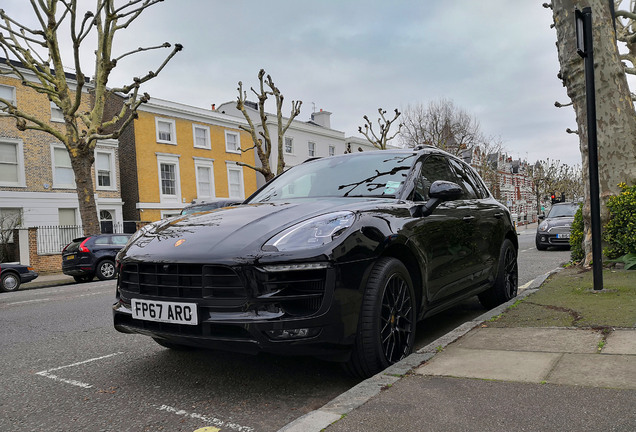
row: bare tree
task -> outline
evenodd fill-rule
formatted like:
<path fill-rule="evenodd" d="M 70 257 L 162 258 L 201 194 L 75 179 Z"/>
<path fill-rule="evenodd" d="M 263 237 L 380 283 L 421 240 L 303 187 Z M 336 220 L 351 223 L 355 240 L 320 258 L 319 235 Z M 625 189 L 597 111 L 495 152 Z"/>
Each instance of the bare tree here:
<path fill-rule="evenodd" d="M 94 162 L 94 151 L 97 141 L 103 139 L 116 139 L 135 117 L 138 106 L 150 99 L 148 93 L 140 94 L 140 86 L 156 76 L 176 53 L 182 49 L 182 45 L 176 44 L 157 69 L 139 77 L 133 78 L 129 84 L 115 88 L 107 88 L 110 73 L 120 62 L 133 54 L 171 47 L 169 43 L 148 47 L 142 47 L 117 55 L 113 55 L 113 40 L 116 33 L 127 28 L 147 9 L 162 0 L 131 0 L 118 7 L 113 0 L 97 0 L 94 11 L 78 12 L 78 0 L 29 0 L 37 23 L 34 27 L 18 21 L 0 9 L 0 45 L 9 69 L 3 74 L 10 74 L 20 79 L 23 85 L 43 94 L 61 110 L 65 123 L 63 128 L 54 127 L 45 119 L 31 114 L 15 106 L 11 101 L 0 99 L 0 109 L 16 120 L 17 129 L 42 131 L 52 135 L 64 144 L 69 153 L 77 187 L 80 214 L 85 233 L 100 232 L 95 201 L 91 168 Z M 97 45 L 93 51 L 95 56 L 94 82 L 90 82 L 83 70 L 81 59 L 81 46 L 94 35 Z M 108 98 L 115 93 L 125 95 L 126 99 L 120 111 L 110 118 L 104 118 L 105 105 Z M 94 93 L 94 102 L 87 111 L 81 96 L 87 89 Z M 62 40 L 64 26 L 68 27 L 70 41 Z M 66 60 L 63 55 L 67 48 L 72 48 L 72 57 Z M 64 72 L 67 67 L 75 70 L 74 77 L 70 77 Z M 35 76 L 36 80 L 27 79 L 24 73 L 25 69 Z"/>
<path fill-rule="evenodd" d="M 583 198 L 583 185 L 581 168 L 578 166 L 570 166 L 566 164 L 561 164 L 559 160 L 553 160 L 547 159 L 538 161 L 530 167 L 533 184 L 537 202 L 537 213 L 541 213 L 541 207 L 542 197 L 550 195 L 554 193 L 560 197 L 562 193 L 568 201 L 576 201 Z"/>
<path fill-rule="evenodd" d="M 262 174 L 267 182 L 276 175 L 282 173 L 285 167 L 283 146 L 285 134 L 295 118 L 299 115 L 302 101 L 292 101 L 291 112 L 288 118 L 283 117 L 282 112 L 284 96 L 275 85 L 270 75 L 265 76 L 266 72 L 262 69 L 258 73 L 259 85 L 259 92 L 252 88 L 251 90 L 259 100 L 257 106 L 260 122 L 259 130 L 246 109 L 247 93 L 243 91 L 242 82 L 239 82 L 237 103 L 236 107 L 241 111 L 248 123 L 249 127 L 240 126 L 241 129 L 250 133 L 252 139 L 253 147 L 240 150 L 244 152 L 251 150 L 255 150 L 260 162 L 260 166 L 251 165 L 243 162 L 237 162 L 238 165 L 245 166 Z M 278 158 L 275 172 L 270 165 L 270 160 L 272 149 L 272 141 L 268 124 L 268 117 L 264 106 L 269 96 L 274 96 L 276 103 L 277 135 L 277 142 Z"/>
<path fill-rule="evenodd" d="M 454 104 L 452 100 L 443 98 L 438 100 L 430 102 L 426 107 L 421 104 L 413 106 L 409 105 L 405 111 L 404 127 L 401 133 L 401 139 L 404 145 L 411 147 L 419 145 L 432 145 L 458 156 L 463 150 L 482 145 L 488 141 L 483 135 L 478 120 L 464 110 Z"/>
<path fill-rule="evenodd" d="M 559 77 L 563 82 L 572 103 L 562 104 L 557 102 L 557 106 L 573 106 L 575 111 L 582 158 L 584 182 L 586 186 L 584 211 L 585 235 L 584 243 L 586 257 L 583 265 L 589 266 L 592 258 L 591 246 L 591 227 L 588 170 L 588 139 L 585 84 L 583 60 L 577 54 L 574 9 L 590 6 L 592 11 L 596 85 L 597 131 L 601 220 L 603 224 L 608 220 L 607 200 L 610 195 L 621 193 L 618 184 L 622 182 L 633 182 L 636 178 L 636 116 L 625 72 L 633 73 L 634 29 L 634 1 L 629 2 L 629 10 L 620 10 L 623 1 L 618 0 L 613 4 L 607 0 L 553 0 L 543 6 L 552 10 L 557 39 L 557 49 L 560 66 Z M 628 53 L 620 55 L 616 38 L 626 40 Z M 615 7 L 619 19 L 615 22 L 612 18 L 612 11 Z M 621 61 L 632 62 L 632 67 L 625 66 Z M 617 32 L 613 31 L 615 23 Z"/>
<path fill-rule="evenodd" d="M 397 109 L 393 110 L 395 114 L 393 119 L 388 120 L 385 115 L 388 112 L 379 107 L 378 112 L 380 115 L 378 122 L 379 130 L 377 135 L 373 129 L 373 124 L 367 115 L 363 116 L 365 122 L 364 129 L 359 127 L 359 133 L 363 134 L 372 145 L 381 150 L 385 150 L 389 141 L 396 137 L 400 132 L 402 124 L 398 124 L 398 129 L 393 135 L 389 135 L 392 124 L 396 121 L 401 114 Z"/>

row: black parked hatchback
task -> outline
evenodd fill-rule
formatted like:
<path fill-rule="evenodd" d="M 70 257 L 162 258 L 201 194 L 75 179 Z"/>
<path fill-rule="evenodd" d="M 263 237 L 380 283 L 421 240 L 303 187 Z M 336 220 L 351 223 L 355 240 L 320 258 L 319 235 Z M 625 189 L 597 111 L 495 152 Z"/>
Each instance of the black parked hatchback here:
<path fill-rule="evenodd" d="M 115 329 L 125 333 L 138 333 L 152 336 L 158 344 L 171 348 L 191 346 L 256 353 L 262 351 L 281 354 L 310 355 L 344 362 L 349 372 L 362 377 L 371 376 L 408 355 L 413 348 L 417 320 L 430 316 L 475 295 L 489 308 L 513 298 L 517 292 L 517 237 L 508 210 L 493 198 L 475 171 L 462 161 L 431 146 L 423 149 L 356 153 L 308 161 L 279 175 L 239 206 L 168 219 L 144 227 L 119 254 L 120 266 L 116 303 L 113 307 Z"/>
<path fill-rule="evenodd" d="M 87 282 L 92 280 L 95 275 L 101 280 L 106 280 L 116 278 L 116 273 L 115 258 L 120 249 L 126 244 L 131 236 L 131 234 L 102 234 L 98 235 L 76 238 L 62 250 L 62 269 L 63 273 L 74 277 L 77 282 Z"/>

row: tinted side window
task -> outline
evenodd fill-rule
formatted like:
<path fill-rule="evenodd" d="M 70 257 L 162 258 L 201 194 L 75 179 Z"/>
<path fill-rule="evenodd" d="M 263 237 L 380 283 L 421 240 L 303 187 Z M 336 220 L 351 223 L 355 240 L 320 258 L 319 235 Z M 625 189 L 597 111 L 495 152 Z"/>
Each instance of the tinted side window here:
<path fill-rule="evenodd" d="M 475 199 L 479 196 L 476 188 L 471 177 L 468 173 L 468 167 L 463 166 L 461 162 L 451 159 L 448 161 L 453 168 L 456 173 L 457 177 L 455 181 L 464 190 L 464 194 L 463 199 Z"/>
<path fill-rule="evenodd" d="M 128 242 L 129 236 L 119 235 L 117 236 L 113 236 L 112 239 L 112 243 L 116 245 L 124 245 Z"/>
<path fill-rule="evenodd" d="M 418 201 L 429 200 L 429 192 L 431 184 L 437 180 L 441 180 L 453 182 L 457 183 L 457 177 L 451 170 L 445 158 L 437 155 L 431 155 L 423 161 L 421 171 L 415 185 L 413 200 Z"/>
<path fill-rule="evenodd" d="M 99 237 L 95 239 L 95 245 L 106 245 L 110 244 L 109 237 L 105 236 L 106 237 Z"/>

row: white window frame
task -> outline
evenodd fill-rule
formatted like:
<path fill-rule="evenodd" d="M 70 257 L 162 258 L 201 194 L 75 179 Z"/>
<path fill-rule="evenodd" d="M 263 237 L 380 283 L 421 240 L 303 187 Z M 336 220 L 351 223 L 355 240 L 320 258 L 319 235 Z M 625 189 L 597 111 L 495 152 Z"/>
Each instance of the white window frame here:
<path fill-rule="evenodd" d="M 211 146 L 210 127 L 199 124 L 194 124 L 193 122 L 193 145 L 195 148 L 210 149 L 211 149 Z M 205 131 L 205 138 L 206 142 L 201 146 L 202 145 L 197 145 L 197 140 L 196 131 L 197 129 L 201 129 Z"/>
<path fill-rule="evenodd" d="M 180 173 L 179 162 L 180 155 L 157 153 L 156 152 L 158 173 L 158 186 L 160 197 L 160 203 L 181 203 Z M 170 164 L 175 165 L 175 194 L 164 194 L 162 189 L 161 168 L 161 164 Z"/>
<path fill-rule="evenodd" d="M 73 180 L 72 184 L 68 183 L 62 183 L 57 179 L 56 170 L 57 166 L 55 160 L 55 149 L 62 149 L 68 153 L 68 152 L 64 145 L 55 143 L 51 145 L 51 165 L 53 177 L 53 183 L 52 188 L 57 189 L 76 189 L 76 184 L 75 179 L 74 172 L 71 164 L 71 170 L 73 173 Z M 70 160 L 70 154 L 69 157 Z"/>
<path fill-rule="evenodd" d="M 328 151 L 329 156 L 333 156 L 335 155 L 336 147 L 334 145 L 330 145 Z"/>
<path fill-rule="evenodd" d="M 194 158 L 197 198 L 200 199 L 208 199 L 215 198 L 216 196 L 215 192 L 213 159 L 199 158 Z M 199 173 L 199 168 L 210 168 L 210 195 L 208 196 L 202 195 L 199 186 L 199 180 L 200 182 Z"/>
<path fill-rule="evenodd" d="M 225 130 L 225 142 L 226 152 L 229 153 L 241 154 L 240 147 L 240 134 L 237 132 Z M 236 139 L 236 148 L 234 149 L 229 147 L 228 136 L 234 136 Z"/>
<path fill-rule="evenodd" d="M 17 106 L 16 91 L 16 87 L 2 84 L 0 84 L 0 87 L 6 88 L 11 90 L 10 91 L 12 92 L 12 96 L 10 100 L 13 106 Z M 0 115 L 7 115 L 7 114 L 0 106 Z"/>
<path fill-rule="evenodd" d="M 15 182 L 0 181 L 0 186 L 22 187 L 26 187 L 25 176 L 24 154 L 23 149 L 23 140 L 0 137 L 0 142 L 4 144 L 11 144 L 15 145 L 16 150 L 17 168 L 17 178 Z"/>
<path fill-rule="evenodd" d="M 51 117 L 51 121 L 54 122 L 64 123 L 65 122 L 62 110 L 52 101 L 50 103 Z"/>
<path fill-rule="evenodd" d="M 181 210 L 162 210 L 160 211 L 161 219 L 165 219 L 180 215 Z"/>
<path fill-rule="evenodd" d="M 236 162 L 227 161 L 226 163 L 228 184 L 228 198 L 234 198 L 245 199 L 245 189 L 244 182 L 243 171 L 242 167 L 236 164 Z M 230 187 L 231 183 L 231 179 L 230 172 L 233 171 L 239 172 L 240 178 L 240 196 L 233 196 L 231 193 L 231 189 Z"/>
<path fill-rule="evenodd" d="M 97 190 L 104 190 L 117 191 L 116 177 L 115 156 L 115 151 L 111 149 L 95 149 L 95 162 L 94 166 L 95 176 L 95 185 Z M 110 165 L 109 169 L 110 179 L 110 186 L 99 186 L 99 179 L 97 163 L 97 153 L 108 154 L 109 158 Z"/>
<path fill-rule="evenodd" d="M 283 148 L 283 150 L 284 154 L 293 155 L 294 153 L 294 145 L 293 141 L 294 141 L 293 137 L 284 137 Z M 289 139 L 290 147 L 290 151 L 288 151 L 287 147 L 287 143 Z"/>
<path fill-rule="evenodd" d="M 155 117 L 156 141 L 158 143 L 177 145 L 176 124 L 175 120 L 167 118 Z M 161 123 L 166 123 L 170 125 L 170 140 L 160 139 L 159 124 Z"/>
<path fill-rule="evenodd" d="M 308 156 L 311 157 L 315 157 L 316 155 L 316 143 L 311 141 L 309 141 L 308 144 Z"/>

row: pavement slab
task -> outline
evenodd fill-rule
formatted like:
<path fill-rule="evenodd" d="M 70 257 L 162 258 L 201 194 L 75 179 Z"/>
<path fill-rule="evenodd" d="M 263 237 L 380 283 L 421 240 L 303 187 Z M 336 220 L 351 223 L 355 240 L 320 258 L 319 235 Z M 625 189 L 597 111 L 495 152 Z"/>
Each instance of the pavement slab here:
<path fill-rule="evenodd" d="M 462 348 L 519 351 L 549 352 L 556 353 L 597 353 L 599 344 L 603 338 L 601 331 L 563 328 L 494 328 L 482 327 L 476 329 L 457 341 L 455 345 Z"/>
<path fill-rule="evenodd" d="M 492 350 L 482 350 L 466 349 L 458 347 L 450 347 L 435 357 L 429 362 L 415 369 L 414 373 L 424 375 L 446 376 L 472 378 L 539 383 L 545 381 L 549 374 L 561 357 L 561 353 L 527 352 Z"/>
<path fill-rule="evenodd" d="M 636 355 L 636 332 L 632 329 L 617 329 L 608 335 L 605 345 L 602 350 L 602 353 L 607 354 L 625 354 Z"/>
<path fill-rule="evenodd" d="M 546 381 L 550 383 L 585 386 L 636 390 L 636 356 L 630 355 L 595 354 L 564 354 Z"/>

